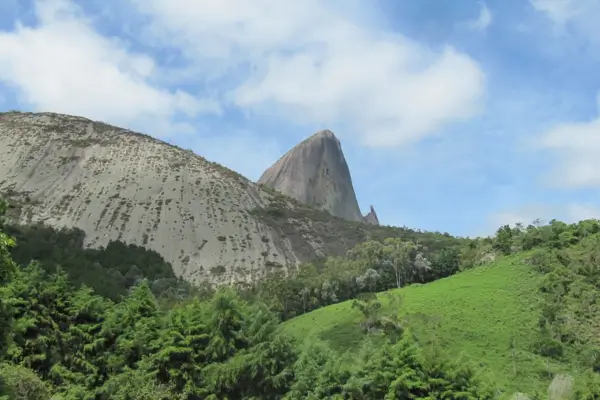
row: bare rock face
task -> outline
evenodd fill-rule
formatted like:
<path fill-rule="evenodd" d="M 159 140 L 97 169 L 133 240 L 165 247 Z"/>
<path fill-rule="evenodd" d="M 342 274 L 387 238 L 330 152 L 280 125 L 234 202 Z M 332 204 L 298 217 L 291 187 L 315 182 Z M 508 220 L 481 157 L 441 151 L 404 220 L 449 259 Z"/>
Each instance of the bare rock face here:
<path fill-rule="evenodd" d="M 147 136 L 83 118 L 49 113 L 11 113 L 0 113 L 0 196 L 19 204 L 20 211 L 13 219 L 22 224 L 41 222 L 56 227 L 78 227 L 86 233 L 86 246 L 93 247 L 105 246 L 113 239 L 154 249 L 173 265 L 176 274 L 190 281 L 208 281 L 219 283 L 254 280 L 263 276 L 267 266 L 275 266 L 284 271 L 297 265 L 299 260 L 291 245 L 275 231 L 254 217 L 251 211 L 269 204 L 272 196 L 242 176 L 192 153 Z M 302 243 L 305 259 L 313 256 L 311 244 Z"/>
<path fill-rule="evenodd" d="M 364 221 L 360 211 L 353 186 L 349 169 L 343 154 L 340 142 L 330 130 L 324 130 L 316 133 L 293 148 L 283 156 L 260 177 L 258 183 L 271 187 L 301 202 L 329 212 L 335 216 L 353 221 Z"/>
<path fill-rule="evenodd" d="M 363 218 L 365 222 L 366 223 L 374 225 L 380 225 L 377 215 L 373 206 L 371 204 L 370 208 L 370 212 L 366 215 Z"/>
<path fill-rule="evenodd" d="M 116 240 L 154 250 L 171 263 L 176 274 L 191 282 L 206 281 L 214 283 L 250 282 L 262 278 L 268 272 L 289 273 L 302 262 L 329 255 L 341 255 L 358 243 L 374 235 L 381 238 L 395 236 L 396 232 L 362 223 L 354 226 L 335 218 L 324 218 L 321 213 L 286 196 L 267 191 L 237 173 L 185 150 L 148 136 L 80 117 L 49 113 L 0 112 L 0 196 L 13 205 L 9 217 L 19 224 L 43 223 L 56 228 L 79 228 L 86 233 L 86 247 L 98 248 Z M 301 153 L 319 163 L 311 170 L 294 172 L 292 163 L 289 175 L 310 183 L 314 204 L 323 204 L 337 214 L 363 222 L 339 143 L 331 132 L 322 132 L 307 140 Z M 342 181 L 332 176 L 346 177 Z"/>

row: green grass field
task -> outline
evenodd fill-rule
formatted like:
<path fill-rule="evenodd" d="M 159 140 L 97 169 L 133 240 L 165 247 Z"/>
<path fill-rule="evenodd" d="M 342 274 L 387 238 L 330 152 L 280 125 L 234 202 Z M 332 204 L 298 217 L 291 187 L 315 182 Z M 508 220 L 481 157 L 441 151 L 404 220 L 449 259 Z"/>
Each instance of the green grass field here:
<path fill-rule="evenodd" d="M 503 392 L 502 397 L 507 397 L 517 391 L 532 393 L 537 390 L 544 391 L 551 379 L 549 372 L 568 372 L 577 377 L 573 366 L 552 363 L 532 352 L 532 347 L 538 336 L 539 297 L 537 286 L 540 275 L 521 262 L 522 256 L 505 258 L 487 266 L 474 269 L 425 285 L 414 285 L 398 290 L 402 297 L 401 315 L 405 318 L 405 325 L 410 327 L 424 347 L 431 346 L 455 360 L 471 363 L 480 374 Z M 339 351 L 356 349 L 365 337 L 359 325 L 363 317 L 358 310 L 351 308 L 351 302 L 344 302 L 308 313 L 284 323 L 283 329 L 300 340 L 317 337 L 329 343 L 331 347 Z M 385 295 L 379 294 L 385 311 L 387 303 Z"/>

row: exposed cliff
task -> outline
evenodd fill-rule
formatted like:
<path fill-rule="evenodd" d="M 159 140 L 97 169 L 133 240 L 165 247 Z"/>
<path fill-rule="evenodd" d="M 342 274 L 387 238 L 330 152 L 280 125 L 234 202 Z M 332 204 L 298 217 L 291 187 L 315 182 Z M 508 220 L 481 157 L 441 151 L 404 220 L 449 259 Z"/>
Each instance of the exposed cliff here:
<path fill-rule="evenodd" d="M 366 239 L 403 235 L 406 231 L 394 228 L 378 228 L 339 219 L 300 204 L 288 197 L 262 188 L 238 174 L 195 154 L 144 135 L 84 118 L 50 113 L 0 113 L 0 195 L 18 207 L 13 219 L 22 224 L 41 222 L 56 227 L 78 227 L 86 233 L 86 247 L 106 246 L 112 239 L 139 245 L 158 252 L 173 265 L 176 274 L 190 281 L 206 280 L 216 282 L 252 281 L 273 270 L 286 271 L 304 261 L 327 255 L 341 255 L 357 243 Z M 319 172 L 350 177 L 337 140 L 330 132 L 323 132 L 308 140 L 325 142 L 318 146 L 310 145 L 305 152 L 320 151 L 323 155 Z M 343 188 L 333 187 L 329 193 L 317 200 L 325 204 L 337 204 L 330 211 L 362 221 L 351 184 Z M 327 189 L 330 180 L 322 178 L 313 185 Z"/>
<path fill-rule="evenodd" d="M 340 142 L 330 130 L 324 130 L 316 133 L 294 147 L 283 156 L 272 166 L 264 172 L 258 182 L 275 189 L 301 202 L 329 212 L 335 216 L 353 221 L 363 221 L 352 183 L 350 172 L 341 148 Z"/>
<path fill-rule="evenodd" d="M 270 229 L 252 217 L 249 211 L 267 204 L 270 196 L 242 176 L 208 161 L 192 153 L 146 136 L 83 118 L 56 114 L 0 113 L 0 193 L 22 205 L 18 220 L 21 224 L 41 221 L 52 226 L 75 226 L 86 232 L 86 245 L 93 247 L 104 246 L 112 239 L 145 246 L 160 253 L 174 266 L 175 272 L 189 280 L 209 280 L 218 281 L 251 280 L 263 273 L 267 264 L 289 267 L 298 261 L 285 241 L 273 235 Z"/>

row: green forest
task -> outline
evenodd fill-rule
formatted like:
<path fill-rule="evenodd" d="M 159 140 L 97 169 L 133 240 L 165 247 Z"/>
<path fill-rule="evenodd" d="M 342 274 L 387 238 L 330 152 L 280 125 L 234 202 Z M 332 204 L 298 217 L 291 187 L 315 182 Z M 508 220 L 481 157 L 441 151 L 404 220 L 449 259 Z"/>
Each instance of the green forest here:
<path fill-rule="evenodd" d="M 546 224 L 503 226 L 490 238 L 449 240 L 447 235 L 416 232 L 411 239 L 394 237 L 360 243 L 342 257 L 331 257 L 301 266 L 293 277 L 275 273 L 251 285 L 217 288 L 191 285 L 176 278 L 170 265 L 157 253 L 115 241 L 100 249 L 86 249 L 83 232 L 38 226 L 21 227 L 0 220 L 0 399 L 140 400 L 195 399 L 441 399 L 600 399 L 600 221 L 589 220 L 570 225 L 554 220 Z"/>

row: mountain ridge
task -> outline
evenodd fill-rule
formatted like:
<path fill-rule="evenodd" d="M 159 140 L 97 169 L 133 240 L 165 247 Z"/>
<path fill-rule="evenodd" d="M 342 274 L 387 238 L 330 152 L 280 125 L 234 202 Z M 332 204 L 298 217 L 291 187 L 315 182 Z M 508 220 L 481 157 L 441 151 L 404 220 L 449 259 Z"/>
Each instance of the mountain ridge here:
<path fill-rule="evenodd" d="M 33 114 L 13 113 L 0 116 L 0 140 L 2 144 L 0 167 L 3 179 L 0 183 L 0 191 L 13 200 L 20 200 L 24 207 L 18 218 L 19 223 L 44 222 L 52 226 L 75 226 L 86 232 L 86 245 L 92 247 L 104 246 L 111 240 L 122 240 L 128 243 L 139 244 L 161 253 L 174 267 L 176 273 L 191 281 L 208 279 L 227 269 L 223 280 L 255 280 L 254 274 L 260 275 L 262 267 L 254 266 L 258 261 L 278 263 L 287 268 L 297 264 L 293 252 L 258 221 L 247 222 L 249 210 L 265 205 L 270 196 L 244 177 L 192 153 L 148 136 L 79 117 L 48 113 Z M 250 270 L 234 272 L 237 267 Z"/>
<path fill-rule="evenodd" d="M 414 231 L 343 220 L 299 202 L 290 197 L 252 182 L 241 175 L 191 152 L 143 134 L 81 117 L 52 113 L 0 112 L 0 195 L 12 203 L 11 219 L 22 225 L 41 223 L 57 228 L 78 228 L 85 232 L 85 246 L 95 248 L 104 246 L 111 241 L 118 240 L 156 251 L 172 264 L 176 274 L 191 282 L 206 281 L 217 283 L 252 282 L 273 271 L 288 273 L 296 270 L 299 264 L 329 255 L 341 255 L 358 243 L 368 239 L 412 235 Z"/>

